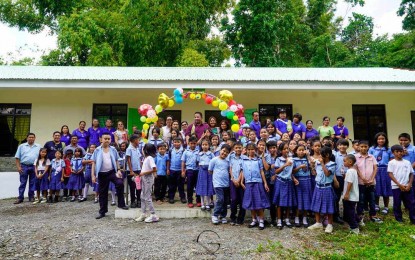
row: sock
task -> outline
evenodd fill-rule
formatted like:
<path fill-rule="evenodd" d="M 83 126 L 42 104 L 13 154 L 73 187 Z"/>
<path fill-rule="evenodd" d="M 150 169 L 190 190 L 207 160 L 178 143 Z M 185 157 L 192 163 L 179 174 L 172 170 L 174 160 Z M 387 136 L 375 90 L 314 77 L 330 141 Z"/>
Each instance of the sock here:
<path fill-rule="evenodd" d="M 88 185 L 86 182 L 85 187 L 83 191 L 83 198 L 86 198 L 87 196 L 87 195 L 89 188 L 89 183 Z"/>
<path fill-rule="evenodd" d="M 211 199 L 210 196 L 206 196 L 206 204 L 208 207 L 211 203 Z"/>
<path fill-rule="evenodd" d="M 257 218 L 253 218 L 252 221 L 256 223 L 258 222 Z"/>
<path fill-rule="evenodd" d="M 277 222 L 278 224 L 282 224 L 282 219 L 278 219 Z"/>
<path fill-rule="evenodd" d="M 303 217 L 303 224 L 308 224 L 307 219 L 306 217 Z"/>
<path fill-rule="evenodd" d="M 295 223 L 298 224 L 299 224 L 299 217 L 295 217 Z"/>
<path fill-rule="evenodd" d="M 285 221 L 287 224 L 291 222 L 290 221 L 289 218 L 286 218 Z"/>
<path fill-rule="evenodd" d="M 112 191 L 111 192 L 112 201 L 115 202 L 115 193 L 116 192 Z"/>
<path fill-rule="evenodd" d="M 201 206 L 204 207 L 205 205 L 205 200 L 206 196 L 201 196 Z"/>

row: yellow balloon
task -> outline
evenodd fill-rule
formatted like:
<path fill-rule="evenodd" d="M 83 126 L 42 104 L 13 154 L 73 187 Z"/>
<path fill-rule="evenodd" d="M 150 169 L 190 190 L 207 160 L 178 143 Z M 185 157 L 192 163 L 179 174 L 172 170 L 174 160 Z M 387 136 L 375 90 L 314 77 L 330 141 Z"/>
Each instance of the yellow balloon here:
<path fill-rule="evenodd" d="M 145 121 L 146 123 L 146 117 L 145 116 L 141 116 L 140 119 L 140 121 L 144 123 Z"/>
<path fill-rule="evenodd" d="M 169 100 L 170 100 L 168 96 L 166 94 L 162 93 L 161 93 L 158 98 L 158 104 L 163 108 L 167 108 L 169 104 Z"/>
<path fill-rule="evenodd" d="M 146 122 L 143 126 L 143 127 L 144 130 L 148 130 L 149 128 L 149 126 Z"/>
<path fill-rule="evenodd" d="M 222 111 L 227 109 L 228 107 L 228 106 L 225 102 L 221 102 L 219 105 L 219 109 Z"/>
<path fill-rule="evenodd" d="M 145 122 L 148 124 L 151 123 L 151 118 L 147 118 Z"/>
<path fill-rule="evenodd" d="M 217 107 L 219 104 L 220 103 L 216 100 L 214 100 L 213 102 L 212 100 L 212 105 L 213 107 Z"/>
<path fill-rule="evenodd" d="M 195 97 L 197 99 L 201 99 L 201 94 L 196 94 Z"/>
<path fill-rule="evenodd" d="M 233 120 L 236 121 L 238 120 L 238 116 L 234 115 L 236 116 L 233 116 Z"/>
<path fill-rule="evenodd" d="M 162 112 L 163 108 L 161 105 L 156 105 L 155 107 L 155 111 L 158 113 Z"/>
<path fill-rule="evenodd" d="M 190 99 L 195 99 L 196 95 L 193 93 L 190 94 Z"/>
<path fill-rule="evenodd" d="M 144 144 L 145 143 L 148 143 L 148 139 L 143 139 Z"/>
<path fill-rule="evenodd" d="M 237 124 L 233 124 L 231 127 L 231 130 L 234 132 L 238 132 L 240 128 L 241 127 Z"/>
<path fill-rule="evenodd" d="M 175 103 L 174 102 L 171 98 L 169 101 L 168 107 L 173 107 Z"/>
<path fill-rule="evenodd" d="M 223 90 L 219 92 L 219 98 L 224 101 L 226 102 L 230 102 L 228 101 L 233 100 L 233 95 L 230 91 L 226 90 Z"/>
<path fill-rule="evenodd" d="M 158 121 L 158 116 L 154 116 L 156 117 L 152 118 L 152 122 L 154 123 Z"/>

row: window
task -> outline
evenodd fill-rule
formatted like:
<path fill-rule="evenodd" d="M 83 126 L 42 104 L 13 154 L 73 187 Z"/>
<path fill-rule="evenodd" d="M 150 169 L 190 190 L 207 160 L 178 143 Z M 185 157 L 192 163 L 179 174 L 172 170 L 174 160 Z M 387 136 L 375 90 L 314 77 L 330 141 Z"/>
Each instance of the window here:
<path fill-rule="evenodd" d="M 127 128 L 127 116 L 128 106 L 125 104 L 94 104 L 93 107 L 93 118 L 94 118 L 98 119 L 101 127 L 105 126 L 105 121 L 110 118 L 113 122 L 113 126 L 115 127 L 117 121 L 122 121 L 125 125 Z"/>
<path fill-rule="evenodd" d="M 287 116 L 287 118 L 291 120 L 293 114 L 292 109 L 292 105 L 290 104 L 260 104 L 259 106 L 259 110 L 261 125 L 265 125 L 266 121 L 266 118 L 270 118 L 273 122 L 278 118 L 278 114 L 281 109 L 285 109 Z"/>
<path fill-rule="evenodd" d="M 25 142 L 27 135 L 30 131 L 31 105 L 32 104 L 0 104 L 0 155 L 7 156 L 13 156 L 15 153 L 19 144 Z"/>
<path fill-rule="evenodd" d="M 354 138 L 360 140 L 368 140 L 372 146 L 373 139 L 376 133 L 381 132 L 387 133 L 386 118 L 385 109 L 385 105 L 352 105 L 353 120 Z"/>

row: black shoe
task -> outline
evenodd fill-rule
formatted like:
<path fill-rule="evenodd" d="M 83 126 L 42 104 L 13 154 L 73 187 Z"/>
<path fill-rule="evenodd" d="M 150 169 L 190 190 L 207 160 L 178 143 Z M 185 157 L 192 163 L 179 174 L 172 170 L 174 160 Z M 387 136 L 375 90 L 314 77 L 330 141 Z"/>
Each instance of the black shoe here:
<path fill-rule="evenodd" d="M 83 198 L 78 201 L 81 202 L 87 201 L 87 198 Z"/>
<path fill-rule="evenodd" d="M 248 228 L 252 228 L 258 226 L 258 222 L 254 221 L 252 221 L 248 226 Z"/>
<path fill-rule="evenodd" d="M 33 198 L 29 198 L 29 202 L 34 202 L 36 200 Z M 22 201 L 23 203 L 23 200 Z"/>
<path fill-rule="evenodd" d="M 299 223 L 295 223 L 294 226 L 297 227 L 301 227 L 301 224 Z"/>
<path fill-rule="evenodd" d="M 130 208 L 127 206 L 122 206 L 124 207 L 119 207 L 119 208 L 124 210 L 128 210 Z"/>
<path fill-rule="evenodd" d="M 280 230 L 284 229 L 283 228 L 283 227 L 282 223 L 277 223 L 277 226 L 276 227 Z"/>
<path fill-rule="evenodd" d="M 181 198 L 181 203 L 186 204 L 187 202 L 188 201 L 184 198 Z"/>
<path fill-rule="evenodd" d="M 100 219 L 105 217 L 105 214 L 99 214 L 96 218 L 96 219 Z"/>
<path fill-rule="evenodd" d="M 175 203 L 174 199 L 170 199 L 169 202 L 170 204 L 174 204 Z"/>
<path fill-rule="evenodd" d="M 18 199 L 12 204 L 19 204 L 23 202 L 23 200 Z"/>
<path fill-rule="evenodd" d="M 74 196 L 70 201 L 70 202 L 74 202 L 76 200 Z"/>
<path fill-rule="evenodd" d="M 294 226 L 289 222 L 284 222 L 284 225 L 289 228 L 292 228 Z"/>
<path fill-rule="evenodd" d="M 343 225 L 344 224 L 344 220 L 342 218 L 338 217 L 337 216 L 334 220 L 334 222 L 339 223 L 337 224 Z"/>
<path fill-rule="evenodd" d="M 137 204 L 137 208 L 141 208 L 141 201 L 138 201 Z"/>
<path fill-rule="evenodd" d="M 132 202 L 130 205 L 130 208 L 136 208 L 137 207 L 136 202 Z"/>

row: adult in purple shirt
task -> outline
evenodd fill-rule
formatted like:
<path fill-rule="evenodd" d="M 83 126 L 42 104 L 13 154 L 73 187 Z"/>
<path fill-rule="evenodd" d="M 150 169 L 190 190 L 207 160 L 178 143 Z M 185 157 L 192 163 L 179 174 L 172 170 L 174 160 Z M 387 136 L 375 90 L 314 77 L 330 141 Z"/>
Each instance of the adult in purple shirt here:
<path fill-rule="evenodd" d="M 345 117 L 340 116 L 338 117 L 337 118 L 337 125 L 333 126 L 333 127 L 335 134 L 334 133 L 336 142 L 339 139 L 348 139 L 349 135 L 348 128 L 344 126 Z"/>
<path fill-rule="evenodd" d="M 66 146 L 70 144 L 71 142 L 71 135 L 69 129 L 67 125 L 63 125 L 61 128 L 61 130 L 60 135 L 61 133 L 60 141 L 65 143 Z"/>
<path fill-rule="evenodd" d="M 89 134 L 87 130 L 85 130 L 86 124 L 86 122 L 84 121 L 80 121 L 79 123 L 79 127 L 72 132 L 72 136 L 77 136 L 78 138 L 78 145 L 82 147 L 86 150 L 88 146 L 89 142 Z"/>
<path fill-rule="evenodd" d="M 252 114 L 253 119 L 250 123 L 249 125 L 251 129 L 255 131 L 257 138 L 260 139 L 260 135 L 261 125 L 259 118 L 259 112 L 257 111 L 253 111 Z"/>
<path fill-rule="evenodd" d="M 319 136 L 319 134 L 317 130 L 313 128 L 313 121 L 311 120 L 307 120 L 306 122 L 305 139 L 306 140 L 307 140 L 316 136 Z"/>
<path fill-rule="evenodd" d="M 185 131 L 186 141 L 187 144 L 188 142 L 188 140 L 191 135 L 195 134 L 198 140 L 200 139 L 206 129 L 210 129 L 209 125 L 207 123 L 203 122 L 203 117 L 201 112 L 195 112 L 194 115 L 194 122 L 187 127 Z"/>
<path fill-rule="evenodd" d="M 53 134 L 53 140 L 51 141 L 46 142 L 44 146 L 47 150 L 47 157 L 51 162 L 55 157 L 55 155 L 56 151 L 60 151 L 63 155 L 63 151 L 65 147 L 66 146 L 64 142 L 61 142 L 61 135 L 59 131 L 55 131 Z"/>
<path fill-rule="evenodd" d="M 111 137 L 111 144 L 115 143 L 114 133 L 116 130 L 116 129 L 112 127 L 112 123 L 113 124 L 111 119 L 107 119 L 105 123 L 105 127 L 100 129 L 100 138 L 105 134 L 109 134 Z"/>
<path fill-rule="evenodd" d="M 291 138 L 293 137 L 295 133 L 298 133 L 301 137 L 301 138 L 305 140 L 306 127 L 302 122 L 301 124 L 302 116 L 300 113 L 297 113 L 293 115 L 292 127 L 292 131 Z"/>
<path fill-rule="evenodd" d="M 291 124 L 291 129 L 288 129 L 289 120 L 287 119 L 286 110 L 282 109 L 281 109 L 278 114 L 279 118 L 278 119 L 274 121 L 274 124 L 277 132 L 281 137 L 284 133 L 288 133 L 291 137 L 292 132 L 293 134 L 292 123 Z"/>
<path fill-rule="evenodd" d="M 98 119 L 93 118 L 95 119 L 92 120 L 92 126 L 88 129 L 89 137 L 89 145 L 94 144 L 98 147 L 99 145 L 100 147 L 100 140 L 101 128 L 100 128 Z"/>

